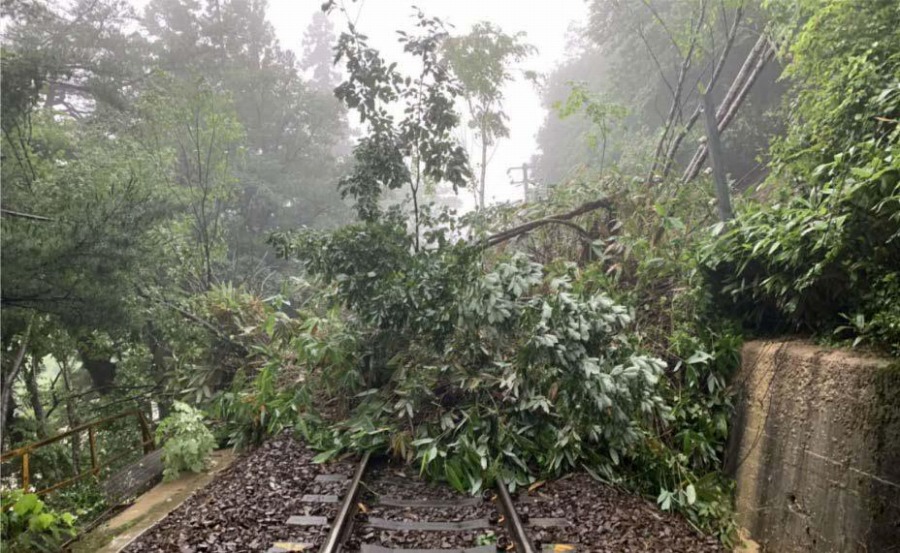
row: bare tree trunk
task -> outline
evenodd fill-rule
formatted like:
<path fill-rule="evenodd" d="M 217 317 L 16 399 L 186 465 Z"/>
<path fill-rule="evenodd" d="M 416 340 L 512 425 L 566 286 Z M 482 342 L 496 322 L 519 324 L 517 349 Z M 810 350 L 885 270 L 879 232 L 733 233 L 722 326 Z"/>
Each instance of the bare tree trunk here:
<path fill-rule="evenodd" d="M 481 159 L 480 178 L 478 204 L 479 209 L 485 209 L 485 198 L 486 176 L 487 155 L 488 143 L 486 133 L 486 126 L 484 122 L 482 122 L 481 135 Z"/>
<path fill-rule="evenodd" d="M 168 368 L 167 355 L 168 347 L 163 341 L 163 337 L 158 333 L 154 324 L 150 321 L 147 325 L 147 337 L 145 342 L 150 350 L 152 357 L 152 374 L 159 387 L 162 387 L 167 377 Z M 164 397 L 160 397 L 157 401 L 160 419 L 164 418 L 169 414 L 170 408 L 170 400 Z"/>
<path fill-rule="evenodd" d="M 697 43 L 697 35 L 705 19 L 706 4 L 703 0 L 700 5 L 700 14 L 697 21 L 696 30 L 692 25 L 690 34 L 691 38 L 687 53 L 684 55 L 673 94 L 672 102 L 663 127 L 663 131 L 658 142 L 651 167 L 647 177 L 647 182 L 653 182 L 653 177 L 661 163 L 664 162 L 663 153 L 669 151 L 666 147 L 670 134 L 676 121 L 676 117 L 682 109 L 682 103 L 681 98 L 685 80 L 692 61 L 693 53 Z"/>
<path fill-rule="evenodd" d="M 68 358 L 60 360 L 60 369 L 63 377 L 64 389 L 66 396 L 65 403 L 67 419 L 69 428 L 73 428 L 80 424 L 73 396 L 69 363 Z M 72 435 L 71 448 L 72 462 L 75 475 L 80 473 L 80 437 L 78 433 Z"/>
<path fill-rule="evenodd" d="M 734 20 L 726 37 L 726 40 L 719 58 L 715 63 L 710 79 L 705 88 L 705 93 L 711 93 L 714 89 L 722 70 L 724 67 L 733 46 L 743 14 L 743 7 L 738 7 L 735 12 Z M 691 116 L 683 128 L 674 137 L 665 157 L 662 173 L 663 178 L 667 177 L 671 171 L 678 151 L 681 144 L 690 132 L 698 119 L 702 109 L 702 105 L 698 104 Z"/>
<path fill-rule="evenodd" d="M 21 429 L 14 429 L 12 425 L 16 419 L 15 413 L 18 406 L 15 395 L 9 397 L 9 401 L 6 406 L 6 411 L 3 415 L 3 427 L 8 430 L 4 430 L 2 447 L 0 449 L 5 452 L 11 444 L 20 442 L 24 440 Z"/>
<path fill-rule="evenodd" d="M 32 355 L 31 369 L 29 371 L 26 367 L 25 374 L 26 386 L 37 425 L 37 434 L 39 438 L 43 438 L 47 436 L 46 425 L 46 415 L 40 397 L 39 388 L 37 380 L 40 366 L 40 361 L 36 355 Z"/>
<path fill-rule="evenodd" d="M 23 365 L 30 337 L 33 320 L 33 315 L 29 322 L 12 366 L 8 372 L 2 378 L 2 390 L 0 390 L 0 412 L 3 416 L 0 419 L 0 443 L 1 445 L 6 434 L 6 426 L 8 418 L 9 408 L 11 402 L 13 385 Z"/>
<path fill-rule="evenodd" d="M 714 106 L 709 94 L 703 94 L 702 98 L 706 127 L 708 148 L 710 153 L 714 177 L 718 211 L 720 221 L 727 221 L 733 217 L 730 200 L 730 191 L 723 165 L 721 144 L 719 138 Z"/>

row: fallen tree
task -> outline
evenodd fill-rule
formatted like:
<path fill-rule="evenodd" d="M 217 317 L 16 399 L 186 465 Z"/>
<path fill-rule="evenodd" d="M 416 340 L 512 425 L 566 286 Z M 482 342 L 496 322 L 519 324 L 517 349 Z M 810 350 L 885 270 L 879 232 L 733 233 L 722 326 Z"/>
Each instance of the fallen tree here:
<path fill-rule="evenodd" d="M 720 135 L 726 130 L 735 117 L 753 85 L 767 64 L 775 56 L 775 49 L 764 33 L 759 38 L 747 57 L 741 69 L 733 81 L 725 97 L 716 112 L 717 126 Z M 682 177 L 683 182 L 691 182 L 699 173 L 702 165 L 706 159 L 709 151 L 706 143 L 701 143 L 688 165 Z"/>

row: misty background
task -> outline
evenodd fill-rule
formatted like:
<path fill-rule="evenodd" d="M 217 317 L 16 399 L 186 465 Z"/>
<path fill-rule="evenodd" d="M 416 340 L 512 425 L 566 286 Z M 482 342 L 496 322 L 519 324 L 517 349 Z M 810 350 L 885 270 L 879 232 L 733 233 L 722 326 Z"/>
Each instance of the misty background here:
<path fill-rule="evenodd" d="M 536 0 L 517 1 L 513 0 L 421 0 L 413 3 L 430 16 L 440 17 L 453 26 L 453 33 L 466 33 L 472 25 L 482 21 L 492 22 L 509 34 L 524 32 L 526 41 L 536 46 L 537 53 L 521 64 L 521 68 L 546 74 L 569 56 L 573 30 L 585 22 L 589 6 L 582 0 L 561 0 L 552 2 Z M 520 76 L 503 86 L 505 112 L 512 115 L 509 120 L 510 136 L 496 144 L 488 169 L 488 201 L 520 200 L 523 196 L 522 187 L 510 185 L 507 169 L 528 162 L 538 150 L 536 136 L 548 112 L 542 101 L 539 86 Z M 412 4 L 393 0 L 364 0 L 347 6 L 360 30 L 371 38 L 372 45 L 381 50 L 387 59 L 402 61 L 401 48 L 396 39 L 396 30 L 407 27 L 413 20 Z M 321 2 L 313 0 L 270 0 L 267 12 L 279 39 L 285 47 L 302 53 L 302 38 L 313 16 L 320 12 Z M 468 210 L 476 204 L 470 189 L 459 194 Z M 337 12 L 330 17 L 339 31 L 347 22 Z M 522 178 L 519 171 L 513 175 L 517 181 Z"/>

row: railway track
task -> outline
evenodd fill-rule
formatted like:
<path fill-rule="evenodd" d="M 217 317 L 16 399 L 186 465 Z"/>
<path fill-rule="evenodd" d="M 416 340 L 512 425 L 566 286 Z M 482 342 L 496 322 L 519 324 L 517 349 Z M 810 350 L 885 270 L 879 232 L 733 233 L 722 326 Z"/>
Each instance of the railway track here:
<path fill-rule="evenodd" d="M 491 553 L 506 551 L 521 553 L 536 553 L 540 551 L 551 553 L 575 552 L 576 546 L 570 544 L 534 542 L 532 534 L 539 529 L 554 528 L 554 535 L 563 535 L 570 522 L 563 518 L 528 517 L 517 510 L 517 502 L 502 484 L 486 492 L 479 498 L 463 496 L 443 487 L 430 486 L 417 478 L 406 475 L 401 468 L 373 459 L 367 454 L 362 458 L 351 477 L 341 474 L 322 474 L 315 478 L 323 493 L 310 494 L 303 496 L 306 514 L 290 517 L 286 524 L 297 529 L 298 539 L 273 544 L 268 553 L 281 553 L 291 551 L 315 551 L 326 553 Z"/>

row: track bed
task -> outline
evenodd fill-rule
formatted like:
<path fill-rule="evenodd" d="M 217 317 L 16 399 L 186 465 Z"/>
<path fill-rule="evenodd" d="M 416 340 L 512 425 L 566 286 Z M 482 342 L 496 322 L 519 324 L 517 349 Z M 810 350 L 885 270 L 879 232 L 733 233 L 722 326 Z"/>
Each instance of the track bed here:
<path fill-rule="evenodd" d="M 127 553 L 149 552 L 184 553 L 200 552 L 299 551 L 322 553 L 494 553 L 513 550 L 517 553 L 565 553 L 588 552 L 633 553 L 656 552 L 683 553 L 726 551 L 714 538 L 699 535 L 683 518 L 659 511 L 653 503 L 598 482 L 583 474 L 576 474 L 509 495 L 503 489 L 489 490 L 480 498 L 454 492 L 448 487 L 423 482 L 412 467 L 354 459 L 321 465 L 313 463 L 314 453 L 290 436 L 282 435 L 236 460 L 232 466 L 127 547 Z"/>
<path fill-rule="evenodd" d="M 357 465 L 354 460 L 323 465 L 312 462 L 316 453 L 287 434 L 270 440 L 258 448 L 243 455 L 205 487 L 186 500 L 182 505 L 141 535 L 123 550 L 127 553 L 148 553 L 237 552 L 266 551 L 274 543 L 302 541 L 316 545 L 323 541 L 328 529 L 320 526 L 297 526 L 286 523 L 293 516 L 334 516 L 335 504 L 310 503 L 304 500 L 308 494 L 339 494 Z M 339 474 L 344 480 L 337 482 L 320 482 L 315 478 L 327 474 Z"/>
<path fill-rule="evenodd" d="M 542 527 L 526 523 L 528 534 L 537 552 L 547 545 L 558 543 L 570 544 L 578 551 L 621 553 L 668 552 L 674 553 L 726 552 L 715 537 L 701 536 L 681 517 L 661 511 L 649 501 L 596 481 L 587 474 L 579 473 L 546 483 L 529 493 L 523 490 L 515 500 L 517 510 L 523 518 L 532 523 L 541 518 L 565 518 L 570 524 L 565 526 L 555 525 Z"/>
<path fill-rule="evenodd" d="M 496 551 L 496 543 L 509 544 L 510 540 L 496 502 L 490 498 L 473 497 L 455 492 L 448 487 L 429 484 L 421 480 L 410 468 L 381 464 L 372 467 L 363 481 L 359 499 L 366 512 L 354 521 L 352 534 L 346 545 L 346 551 L 378 552 L 382 549 L 478 549 L 487 552 Z"/>

